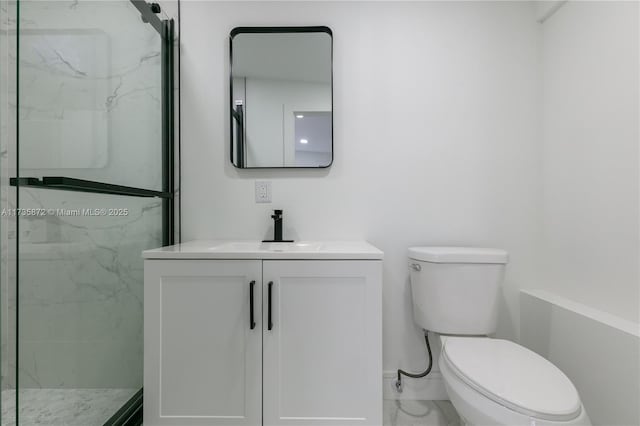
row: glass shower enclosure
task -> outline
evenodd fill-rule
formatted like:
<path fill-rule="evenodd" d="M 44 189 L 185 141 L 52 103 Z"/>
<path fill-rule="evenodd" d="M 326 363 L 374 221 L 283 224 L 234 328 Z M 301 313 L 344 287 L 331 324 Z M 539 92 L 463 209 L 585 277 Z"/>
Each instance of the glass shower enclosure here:
<path fill-rule="evenodd" d="M 143 361 L 143 268 L 141 250 L 173 243 L 174 228 L 173 135 L 173 53 L 175 32 L 171 1 L 160 5 L 139 0 L 94 1 L 19 1 L 2 1 L 2 139 L 0 147 L 1 200 L 0 307 L 2 386 L 1 425 L 68 425 L 141 424 Z"/>

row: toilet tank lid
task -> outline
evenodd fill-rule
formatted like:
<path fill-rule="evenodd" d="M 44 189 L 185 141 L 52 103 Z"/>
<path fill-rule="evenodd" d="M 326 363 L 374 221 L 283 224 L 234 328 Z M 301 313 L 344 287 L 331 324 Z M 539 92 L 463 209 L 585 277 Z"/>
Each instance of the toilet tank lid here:
<path fill-rule="evenodd" d="M 475 263 L 506 264 L 508 261 L 508 254 L 505 250 L 490 248 L 464 247 L 447 247 L 442 246 L 438 247 L 412 247 L 408 249 L 409 257 L 414 260 L 436 263 Z"/>

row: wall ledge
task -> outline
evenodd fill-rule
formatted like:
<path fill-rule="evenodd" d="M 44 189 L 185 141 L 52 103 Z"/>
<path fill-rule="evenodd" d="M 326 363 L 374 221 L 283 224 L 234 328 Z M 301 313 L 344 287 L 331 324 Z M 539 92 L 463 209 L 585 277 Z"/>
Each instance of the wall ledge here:
<path fill-rule="evenodd" d="M 532 289 L 521 290 L 521 293 L 534 297 L 583 316 L 590 319 L 601 323 L 633 336 L 640 338 L 640 324 L 594 308 L 589 306 L 558 295 L 544 290 Z"/>

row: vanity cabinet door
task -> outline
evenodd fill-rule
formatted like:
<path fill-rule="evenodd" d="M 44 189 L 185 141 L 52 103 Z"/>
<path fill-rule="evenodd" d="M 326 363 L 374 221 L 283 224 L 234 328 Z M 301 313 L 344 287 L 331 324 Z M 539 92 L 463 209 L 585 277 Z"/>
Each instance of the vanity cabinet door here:
<path fill-rule="evenodd" d="M 261 260 L 146 260 L 145 265 L 144 316 L 145 350 L 144 379 L 144 425 L 244 425 L 257 426 L 262 424 L 261 402 L 262 392 L 262 351 Z M 250 301 L 253 281 L 253 304 L 255 325 L 251 324 Z"/>
<path fill-rule="evenodd" d="M 315 426 L 382 425 L 381 273 L 382 261 L 277 261 L 265 260 L 263 266 L 264 329 L 263 346 L 263 426 L 286 425 Z"/>

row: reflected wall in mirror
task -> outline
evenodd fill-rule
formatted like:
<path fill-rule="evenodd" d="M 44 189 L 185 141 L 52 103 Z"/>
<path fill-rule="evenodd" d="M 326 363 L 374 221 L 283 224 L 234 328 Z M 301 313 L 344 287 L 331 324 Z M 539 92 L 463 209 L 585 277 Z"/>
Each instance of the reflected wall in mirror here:
<path fill-rule="evenodd" d="M 231 161 L 237 168 L 321 168 L 330 166 L 333 158 L 332 97 L 332 33 L 328 27 L 239 27 L 232 30 L 230 36 L 231 67 L 231 147 L 230 151 Z"/>

